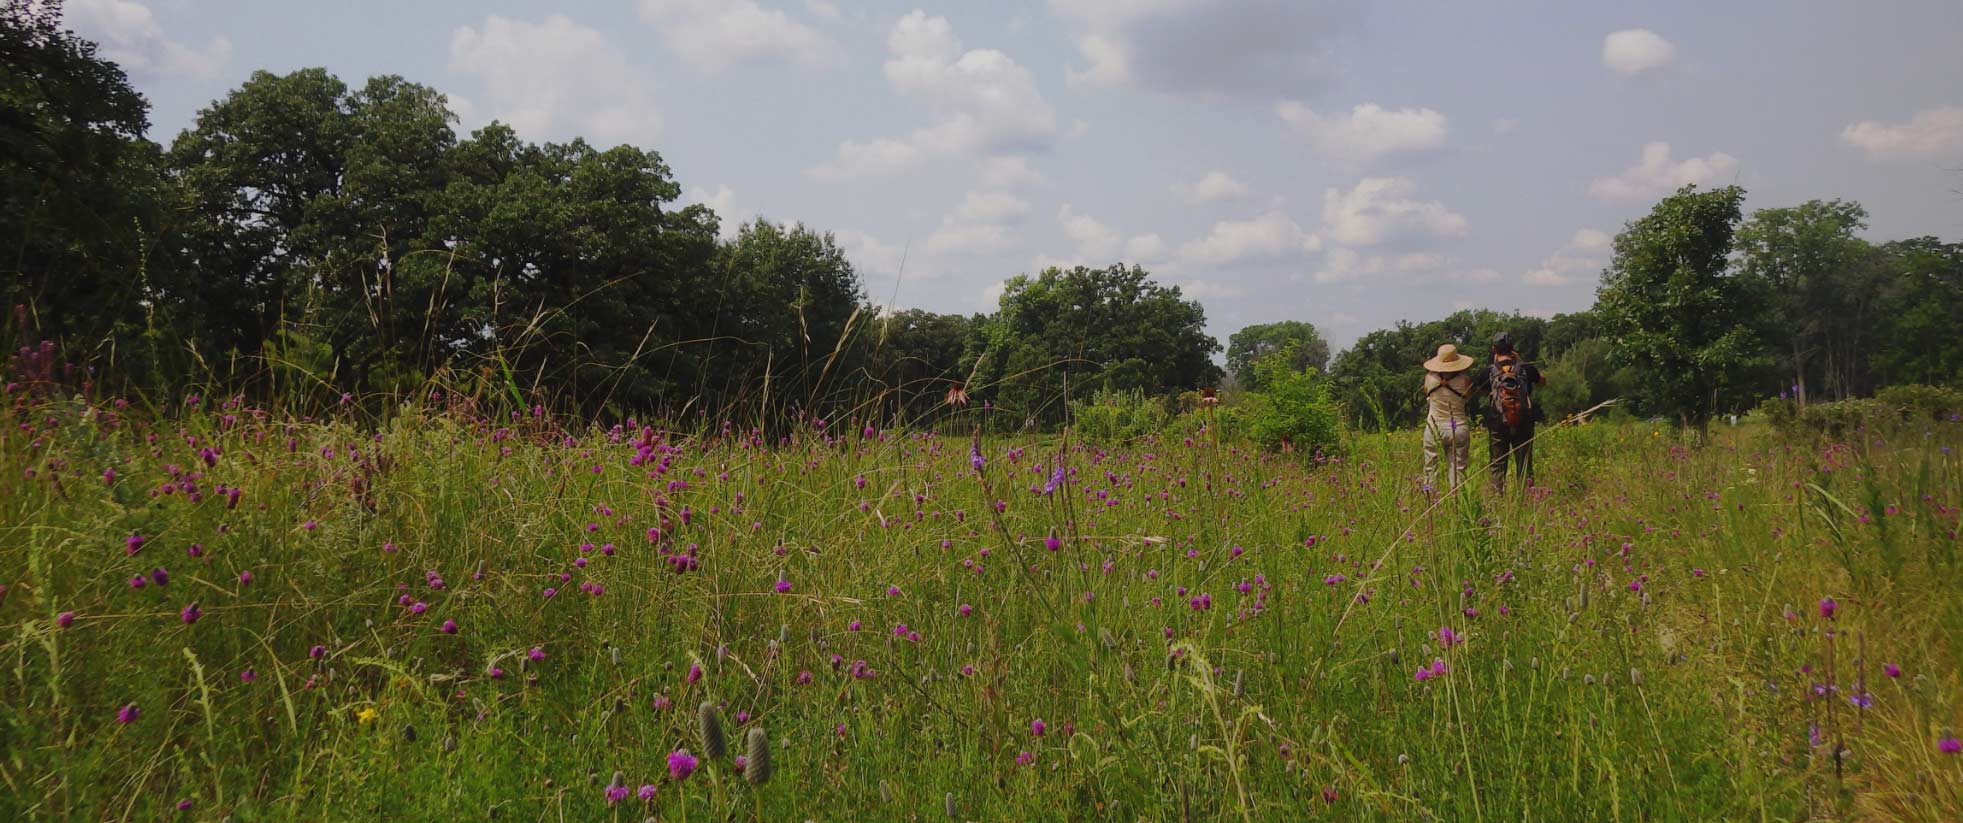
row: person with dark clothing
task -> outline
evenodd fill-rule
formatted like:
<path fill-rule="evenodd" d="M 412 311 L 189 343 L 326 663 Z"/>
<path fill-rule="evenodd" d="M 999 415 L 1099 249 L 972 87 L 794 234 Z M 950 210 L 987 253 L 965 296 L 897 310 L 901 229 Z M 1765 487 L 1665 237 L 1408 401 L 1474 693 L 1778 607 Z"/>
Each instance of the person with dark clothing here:
<path fill-rule="evenodd" d="M 1535 425 L 1544 415 L 1532 396 L 1536 388 L 1545 383 L 1545 377 L 1535 365 L 1521 361 L 1507 332 L 1501 332 L 1492 340 L 1490 365 L 1481 375 L 1476 388 L 1488 398 L 1482 419 L 1489 436 L 1489 472 L 1491 485 L 1495 492 L 1504 492 L 1510 459 L 1523 487 L 1532 488 L 1534 472 L 1532 442 Z"/>

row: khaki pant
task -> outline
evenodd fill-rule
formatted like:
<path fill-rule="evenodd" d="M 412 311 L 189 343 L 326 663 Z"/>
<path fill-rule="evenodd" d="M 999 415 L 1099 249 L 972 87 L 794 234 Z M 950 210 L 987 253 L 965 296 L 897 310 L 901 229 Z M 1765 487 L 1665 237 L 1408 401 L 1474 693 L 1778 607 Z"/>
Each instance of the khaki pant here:
<path fill-rule="evenodd" d="M 1517 431 L 1510 431 L 1504 428 L 1489 430 L 1489 471 L 1492 489 L 1497 492 L 1504 492 L 1510 458 L 1524 488 L 1532 488 L 1534 473 L 1532 439 L 1534 435 L 1534 425 L 1526 424 Z"/>
<path fill-rule="evenodd" d="M 1428 485 L 1442 493 L 1456 487 L 1469 468 L 1471 427 L 1466 419 L 1427 419 L 1423 439 L 1425 480 Z M 1438 465 L 1442 457 L 1447 467 L 1447 484 L 1441 487 L 1437 485 Z"/>

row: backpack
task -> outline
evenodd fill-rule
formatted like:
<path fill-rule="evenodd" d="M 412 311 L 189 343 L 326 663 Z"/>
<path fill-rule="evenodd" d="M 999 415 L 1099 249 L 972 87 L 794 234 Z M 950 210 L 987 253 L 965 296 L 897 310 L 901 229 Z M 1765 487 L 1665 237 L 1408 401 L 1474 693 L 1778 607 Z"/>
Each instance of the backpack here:
<path fill-rule="evenodd" d="M 1510 429 L 1517 429 L 1532 421 L 1534 408 L 1531 396 L 1531 388 L 1517 361 L 1493 364 L 1492 391 L 1495 409 L 1501 421 Z"/>

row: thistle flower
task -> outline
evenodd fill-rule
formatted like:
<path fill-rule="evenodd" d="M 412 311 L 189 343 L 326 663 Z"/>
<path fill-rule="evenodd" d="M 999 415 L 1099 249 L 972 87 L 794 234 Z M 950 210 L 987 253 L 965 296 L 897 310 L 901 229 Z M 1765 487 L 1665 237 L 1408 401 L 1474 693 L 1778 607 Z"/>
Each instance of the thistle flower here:
<path fill-rule="evenodd" d="M 700 740 L 704 749 L 705 756 L 712 760 L 722 759 L 727 754 L 727 743 L 720 716 L 713 701 L 705 701 L 698 707 L 698 723 Z"/>
<path fill-rule="evenodd" d="M 747 747 L 744 778 L 753 785 L 761 786 L 771 778 L 773 766 L 769 751 L 768 735 L 761 726 L 751 728 L 747 734 Z"/>
<path fill-rule="evenodd" d="M 698 760 L 685 749 L 680 749 L 668 754 L 667 763 L 672 778 L 676 780 L 684 780 L 694 772 L 698 766 Z"/>

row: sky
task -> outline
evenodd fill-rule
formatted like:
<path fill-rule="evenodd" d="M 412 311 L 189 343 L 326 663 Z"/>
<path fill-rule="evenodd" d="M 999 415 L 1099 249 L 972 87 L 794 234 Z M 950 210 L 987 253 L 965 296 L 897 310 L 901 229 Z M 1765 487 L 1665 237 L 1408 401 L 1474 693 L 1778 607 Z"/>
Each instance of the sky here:
<path fill-rule="evenodd" d="M 756 216 L 834 233 L 877 304 L 963 314 L 991 310 L 1006 278 L 1056 265 L 1136 264 L 1204 304 L 1210 332 L 1222 341 L 1247 324 L 1306 319 L 1340 348 L 1370 330 L 1477 306 L 1546 316 L 1589 307 L 1614 234 L 1680 184 L 1745 186 L 1748 210 L 1842 197 L 1865 205 L 1874 241 L 1931 235 L 1963 241 L 1963 2 L 1944 0 L 1856 3 L 1797 0 L 1644 3 L 1255 0 L 864 0 L 418 0 L 66 0 L 68 24 L 121 64 L 153 105 L 151 138 L 165 144 L 254 72 L 326 67 L 351 85 L 392 73 L 446 92 L 462 135 L 497 119 L 531 140 L 627 143 L 661 152 L 691 202 L 713 206 L 728 232 Z"/>

